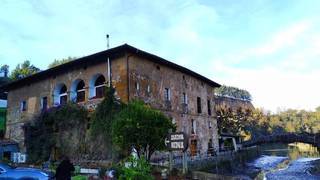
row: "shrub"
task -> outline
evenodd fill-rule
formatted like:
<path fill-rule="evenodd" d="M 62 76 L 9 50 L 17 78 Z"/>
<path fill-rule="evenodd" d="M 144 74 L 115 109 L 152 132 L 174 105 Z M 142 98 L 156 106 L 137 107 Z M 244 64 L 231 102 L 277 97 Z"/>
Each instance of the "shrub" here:
<path fill-rule="evenodd" d="M 140 158 L 140 159 L 130 156 L 127 163 L 128 164 L 127 167 L 123 164 L 121 169 L 120 171 L 119 180 L 142 180 L 140 179 L 147 180 L 153 180 L 154 178 L 151 173 L 151 167 L 149 163 L 143 158 Z"/>
<path fill-rule="evenodd" d="M 75 104 L 70 103 L 63 106 L 55 107 L 51 108 L 46 111 L 42 113 L 31 122 L 25 125 L 26 141 L 26 145 L 28 157 L 28 161 L 35 163 L 40 163 L 48 160 L 52 154 L 53 150 L 57 151 L 58 154 L 67 155 L 71 157 L 79 155 L 83 149 L 81 148 L 84 143 L 85 131 L 86 123 L 88 115 L 87 110 L 82 107 Z"/>

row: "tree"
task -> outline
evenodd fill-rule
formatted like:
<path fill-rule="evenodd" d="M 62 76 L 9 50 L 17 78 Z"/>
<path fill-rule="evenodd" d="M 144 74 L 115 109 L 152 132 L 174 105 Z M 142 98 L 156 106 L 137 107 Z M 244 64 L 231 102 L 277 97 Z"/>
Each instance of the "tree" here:
<path fill-rule="evenodd" d="M 112 126 L 112 135 L 114 143 L 124 150 L 128 152 L 134 147 L 137 151 L 138 157 L 144 156 L 146 160 L 150 160 L 152 154 L 157 150 L 161 150 L 165 149 L 164 140 L 170 128 L 175 132 L 175 127 L 173 123 L 161 112 L 157 110 L 152 109 L 150 106 L 146 105 L 141 101 L 134 100 L 134 101 L 129 102 L 127 106 L 119 112 Z"/>
<path fill-rule="evenodd" d="M 8 77 L 9 70 L 9 66 L 7 65 L 2 65 L 0 68 L 0 72 L 4 74 L 4 77 Z"/>
<path fill-rule="evenodd" d="M 105 93 L 105 97 L 102 101 L 97 107 L 92 115 L 92 121 L 90 129 L 91 134 L 91 138 L 95 141 L 95 144 L 99 144 L 100 147 L 95 147 L 95 153 L 96 153 L 103 157 L 104 156 L 110 157 L 114 159 L 116 154 L 117 156 L 118 154 L 113 147 L 112 136 L 112 125 L 115 119 L 115 117 L 123 107 L 125 105 L 117 99 L 114 95 L 116 89 L 107 87 Z M 112 147 L 107 149 L 111 151 L 108 151 L 102 146 L 108 147 Z"/>
<path fill-rule="evenodd" d="M 7 65 L 2 65 L 0 68 L 0 73 L 3 73 L 3 77 L 0 77 L 0 86 L 5 84 L 11 81 L 10 80 L 8 77 L 9 70 L 9 66 Z M 1 89 L 0 92 L 1 94 Z"/>
<path fill-rule="evenodd" d="M 36 73 L 40 71 L 41 70 L 33 65 L 31 65 L 29 60 L 27 60 L 22 63 L 23 64 L 18 64 L 14 70 L 12 72 L 10 76 L 11 79 L 13 80 L 17 80 L 28 76 Z"/>
<path fill-rule="evenodd" d="M 234 87 L 222 85 L 224 86 L 219 87 L 221 88 L 216 89 L 215 93 L 219 96 L 224 96 L 231 97 L 239 99 L 242 99 L 247 101 L 251 101 L 252 99 L 251 95 L 248 91 Z"/>
<path fill-rule="evenodd" d="M 234 123 L 234 115 L 231 108 L 229 106 L 229 108 L 225 106 L 220 106 L 216 107 L 216 113 L 217 117 L 218 129 L 219 133 L 227 133 L 231 132 L 233 133 L 237 133 L 238 131 L 235 126 Z"/>
<path fill-rule="evenodd" d="M 72 61 L 76 59 L 76 57 L 72 57 L 68 56 L 70 57 L 65 58 L 58 60 L 60 59 L 55 59 L 53 62 L 48 65 L 48 68 L 52 68 L 65 63 Z"/>
<path fill-rule="evenodd" d="M 231 133 L 237 135 L 239 135 L 243 130 L 244 132 L 245 125 L 247 122 L 251 117 L 251 110 L 249 109 L 243 109 L 240 107 L 235 111 L 233 111 L 230 107 L 224 106 L 218 106 L 217 105 L 216 110 L 218 125 L 218 129 L 220 133 Z"/>

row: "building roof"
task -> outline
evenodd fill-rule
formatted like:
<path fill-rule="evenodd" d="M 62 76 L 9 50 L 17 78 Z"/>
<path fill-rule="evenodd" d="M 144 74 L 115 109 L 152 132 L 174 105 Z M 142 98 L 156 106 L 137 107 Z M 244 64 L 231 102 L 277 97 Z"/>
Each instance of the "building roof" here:
<path fill-rule="evenodd" d="M 30 84 L 34 82 L 48 78 L 50 76 L 54 76 L 63 73 L 68 70 L 79 67 L 88 66 L 94 64 L 100 63 L 106 61 L 106 57 L 109 57 L 110 60 L 123 56 L 127 53 L 132 53 L 138 56 L 144 57 L 146 59 L 178 70 L 184 73 L 197 78 L 205 82 L 213 87 L 220 87 L 220 84 L 217 83 L 199 74 L 184 67 L 171 62 L 153 54 L 144 51 L 136 48 L 127 44 L 125 44 L 103 51 L 88 56 L 82 57 L 77 59 L 43 71 L 37 73 L 29 76 L 9 83 L 1 87 L 0 88 L 6 91 L 9 91 L 13 89 L 18 88 L 22 86 Z"/>

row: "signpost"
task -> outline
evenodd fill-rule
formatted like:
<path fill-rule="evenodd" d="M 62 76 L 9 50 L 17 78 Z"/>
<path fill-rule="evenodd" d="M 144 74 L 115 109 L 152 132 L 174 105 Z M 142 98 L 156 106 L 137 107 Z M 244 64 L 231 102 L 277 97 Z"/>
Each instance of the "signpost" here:
<path fill-rule="evenodd" d="M 165 144 L 168 149 L 172 151 L 183 151 L 187 150 L 188 146 L 188 140 L 186 134 L 182 132 L 176 132 L 174 133 L 170 133 L 168 134 L 166 139 L 165 140 Z"/>
<path fill-rule="evenodd" d="M 187 160 L 186 151 L 188 147 L 188 139 L 185 133 L 181 132 L 177 132 L 173 133 L 170 133 L 168 134 L 166 140 L 165 138 L 165 143 L 166 147 L 170 150 L 169 165 L 170 172 L 172 169 L 172 151 L 182 151 L 183 153 L 183 163 L 182 161 L 183 169 L 183 173 L 186 173 L 187 171 Z"/>

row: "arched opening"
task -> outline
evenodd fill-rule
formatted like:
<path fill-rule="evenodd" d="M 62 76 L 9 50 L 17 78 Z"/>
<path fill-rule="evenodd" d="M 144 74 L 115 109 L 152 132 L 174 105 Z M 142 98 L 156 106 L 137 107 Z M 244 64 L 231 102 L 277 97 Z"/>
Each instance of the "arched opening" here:
<path fill-rule="evenodd" d="M 95 74 L 91 79 L 89 83 L 89 98 L 100 98 L 104 97 L 106 83 L 105 78 L 102 74 Z"/>
<path fill-rule="evenodd" d="M 85 101 L 85 84 L 83 80 L 79 79 L 78 79 L 74 81 L 73 82 L 71 87 L 70 96 L 70 100 L 73 102 L 81 102 Z"/>
<path fill-rule="evenodd" d="M 61 83 L 62 84 L 59 84 L 55 87 L 54 92 L 54 105 L 62 105 L 67 103 L 67 88 L 65 84 Z"/>

